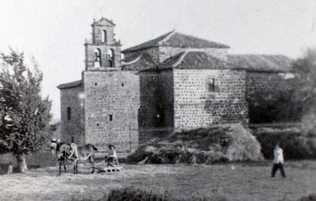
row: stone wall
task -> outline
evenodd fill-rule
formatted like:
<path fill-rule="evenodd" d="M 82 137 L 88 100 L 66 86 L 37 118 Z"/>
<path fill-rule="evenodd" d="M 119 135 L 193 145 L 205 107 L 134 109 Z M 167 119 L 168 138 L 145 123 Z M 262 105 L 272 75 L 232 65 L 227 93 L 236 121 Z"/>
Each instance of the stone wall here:
<path fill-rule="evenodd" d="M 139 96 L 139 77 L 133 71 L 123 71 L 118 70 L 114 71 L 85 71 L 83 75 L 84 76 L 85 100 L 85 118 L 86 142 L 94 144 L 101 150 L 107 150 L 107 146 L 110 144 L 114 144 L 117 148 L 118 152 L 129 152 L 135 150 L 138 145 L 138 111 L 140 103 Z"/>
<path fill-rule="evenodd" d="M 83 92 L 83 87 L 81 86 L 77 86 L 79 87 L 74 87 L 63 89 L 60 90 L 61 106 L 61 136 L 63 141 L 67 142 L 71 142 L 73 138 L 75 143 L 81 144 L 85 143 L 84 138 L 84 105 L 83 100 L 81 100 L 79 95 Z M 68 111 L 66 110 L 70 110 L 70 112 Z M 71 114 L 66 114 L 69 113 Z"/>
<path fill-rule="evenodd" d="M 244 71 L 230 70 L 178 70 L 174 69 L 174 123 L 176 129 L 191 129 L 210 126 L 211 124 L 237 122 L 247 121 L 248 113 L 247 103 L 245 98 L 246 82 L 246 74 Z"/>
<path fill-rule="evenodd" d="M 159 73 L 159 86 L 158 84 L 159 89 L 160 105 L 161 126 L 165 128 L 169 128 L 174 127 L 174 117 L 173 119 L 174 113 L 174 85 L 173 74 L 173 70 L 164 70 Z"/>
<path fill-rule="evenodd" d="M 140 87 L 141 91 L 140 94 L 141 106 L 139 112 L 140 139 L 141 143 L 153 137 L 159 137 L 164 135 L 170 132 L 173 128 L 174 123 L 173 118 L 173 110 L 174 112 L 173 103 L 174 99 L 173 94 L 173 75 L 172 70 L 167 70 L 163 71 L 146 71 L 140 73 Z"/>
<path fill-rule="evenodd" d="M 160 123 L 160 119 L 158 117 L 159 113 L 158 109 L 159 99 L 160 99 L 158 89 L 159 78 L 159 74 L 157 72 L 153 71 L 146 71 L 144 72 L 140 72 L 139 77 L 140 75 L 140 101 L 139 120 L 139 124 L 140 128 L 145 129 L 147 129 L 159 127 Z"/>

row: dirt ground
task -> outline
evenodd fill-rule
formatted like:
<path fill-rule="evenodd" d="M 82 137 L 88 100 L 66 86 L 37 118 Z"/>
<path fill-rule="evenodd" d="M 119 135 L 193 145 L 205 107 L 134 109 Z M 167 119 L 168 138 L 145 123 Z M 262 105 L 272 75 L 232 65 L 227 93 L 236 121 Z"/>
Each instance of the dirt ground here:
<path fill-rule="evenodd" d="M 108 173 L 88 174 L 89 169 L 81 165 L 81 172 L 78 176 L 71 173 L 62 174 L 62 176 L 57 176 L 57 171 L 56 167 L 34 169 L 25 174 L 20 174 L 4 175 L 0 176 L 0 201 L 11 200 L 33 201 L 72 200 L 82 197 L 96 199 L 101 197 L 112 188 L 125 187 L 144 188 L 150 190 L 161 192 L 167 191 L 172 195 L 180 199 L 184 199 L 194 196 L 198 197 L 205 196 L 223 195 L 233 201 L 276 201 L 285 199 L 288 200 L 295 200 L 302 196 L 316 191 L 316 161 L 300 161 L 287 163 L 286 169 L 288 176 L 285 180 L 278 175 L 276 178 L 270 178 L 270 163 L 247 163 L 219 165 L 206 166 L 206 165 L 135 165 L 123 165 L 123 170 L 119 173 Z"/>

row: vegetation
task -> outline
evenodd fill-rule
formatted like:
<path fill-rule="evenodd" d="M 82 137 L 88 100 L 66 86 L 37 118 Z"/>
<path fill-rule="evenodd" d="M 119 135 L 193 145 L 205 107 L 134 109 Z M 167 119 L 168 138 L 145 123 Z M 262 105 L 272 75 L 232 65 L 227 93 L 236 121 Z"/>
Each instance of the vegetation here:
<path fill-rule="evenodd" d="M 43 77 L 42 73 L 39 71 L 35 62 L 28 66 L 25 62 L 24 54 L 12 50 L 7 54 L 0 54 L 1 65 L 0 78 L 0 150 L 2 153 L 11 152 L 16 156 L 20 172 L 27 170 L 27 166 L 25 156 L 31 152 L 39 150 L 47 138 L 48 132 L 48 127 L 51 116 L 50 113 L 51 103 L 49 99 L 41 97 L 41 84 Z"/>
<path fill-rule="evenodd" d="M 110 195 L 105 195 L 100 199 L 96 201 L 150 201 L 179 201 L 179 200 L 169 195 L 167 191 L 166 191 L 162 193 L 156 193 L 152 191 L 148 191 L 139 189 L 129 188 L 124 188 L 120 189 L 117 189 L 113 190 L 108 194 Z M 190 199 L 185 200 L 187 201 L 227 201 L 227 199 L 223 196 L 215 196 L 214 198 L 204 197 L 193 197 Z M 70 201 L 95 201 L 94 199 L 86 199 L 84 198 L 79 200 L 77 199 L 73 199 Z"/>
<path fill-rule="evenodd" d="M 300 121 L 305 120 L 306 116 L 310 116 L 312 114 L 316 115 L 316 49 L 308 49 L 301 58 L 299 58 L 293 61 L 292 66 L 294 77 L 289 77 L 281 75 L 274 78 L 280 80 L 277 82 L 269 82 L 269 86 L 264 90 L 251 92 L 251 96 L 248 96 L 249 108 L 250 112 L 249 115 L 252 123 L 282 122 Z"/>
<path fill-rule="evenodd" d="M 299 201 L 316 201 L 316 194 L 314 193 L 315 194 L 310 194 L 306 196 L 305 196 L 298 200 Z"/>
<path fill-rule="evenodd" d="M 263 128 L 258 128 L 253 130 L 254 135 L 255 135 L 260 143 L 262 148 L 262 152 L 265 158 L 273 158 L 273 149 L 276 143 L 280 143 L 281 146 L 284 150 L 284 154 L 286 159 L 311 159 L 316 157 L 316 134 L 311 131 L 307 133 L 303 132 L 301 127 L 281 128 L 261 127 Z"/>

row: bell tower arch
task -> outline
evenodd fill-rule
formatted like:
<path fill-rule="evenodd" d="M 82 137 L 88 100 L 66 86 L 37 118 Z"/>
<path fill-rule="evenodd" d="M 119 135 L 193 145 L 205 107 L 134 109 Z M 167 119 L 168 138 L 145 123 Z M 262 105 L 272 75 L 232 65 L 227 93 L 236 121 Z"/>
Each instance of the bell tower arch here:
<path fill-rule="evenodd" d="M 115 40 L 115 35 L 114 31 L 115 25 L 112 21 L 103 17 L 98 20 L 94 20 L 91 25 L 92 31 L 92 40 L 89 42 L 85 42 L 85 70 L 105 70 L 111 68 L 119 68 L 121 59 L 121 46 L 120 41 Z"/>

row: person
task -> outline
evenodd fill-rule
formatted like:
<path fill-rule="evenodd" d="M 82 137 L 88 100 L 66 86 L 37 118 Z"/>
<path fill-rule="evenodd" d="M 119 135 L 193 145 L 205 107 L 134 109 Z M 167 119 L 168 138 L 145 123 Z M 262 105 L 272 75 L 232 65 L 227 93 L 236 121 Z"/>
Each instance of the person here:
<path fill-rule="evenodd" d="M 273 151 L 273 155 L 274 159 L 273 160 L 273 164 L 271 173 L 271 177 L 274 177 L 278 169 L 279 170 L 280 170 L 282 177 L 285 178 L 286 176 L 284 168 L 284 161 L 283 150 L 280 146 L 279 143 L 277 143 Z"/>
<path fill-rule="evenodd" d="M 118 158 L 115 147 L 115 146 L 111 144 L 107 147 L 109 148 L 109 152 L 107 158 L 107 165 L 110 166 L 119 165 L 118 160 Z"/>

